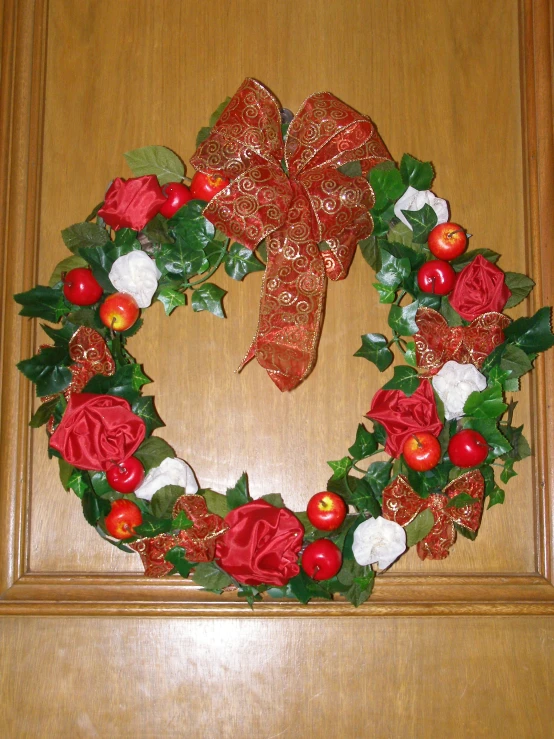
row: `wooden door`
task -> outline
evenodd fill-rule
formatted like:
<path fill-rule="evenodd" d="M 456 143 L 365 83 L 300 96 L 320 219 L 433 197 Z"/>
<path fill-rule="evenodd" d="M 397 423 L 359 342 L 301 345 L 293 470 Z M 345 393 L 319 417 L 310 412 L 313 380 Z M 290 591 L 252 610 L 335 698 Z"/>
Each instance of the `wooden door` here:
<path fill-rule="evenodd" d="M 65 255 L 59 230 L 87 215 L 115 175 L 129 176 L 122 152 L 150 144 L 164 144 L 188 158 L 195 148 L 195 134 L 219 103 L 249 75 L 262 81 L 293 111 L 314 91 L 329 90 L 373 119 L 396 160 L 405 152 L 436 164 L 435 191 L 449 200 L 453 213 L 474 235 L 474 246 L 501 250 L 503 269 L 532 273 L 538 284 L 532 304 L 521 304 L 519 315 L 552 301 L 552 7 L 548 0 L 420 0 L 416 3 L 380 0 L 222 0 L 178 2 L 161 0 L 3 0 L 2 12 L 2 320 L 1 473 L 0 726 L 5 737 L 241 737 L 429 737 L 433 736 L 552 737 L 552 660 L 554 640 L 552 569 L 552 354 L 539 360 L 532 380 L 524 385 L 517 418 L 530 430 L 535 455 L 508 486 L 507 504 L 488 513 L 477 543 L 460 540 L 446 562 L 421 562 L 411 552 L 400 569 L 379 579 L 372 600 L 357 611 L 345 603 L 316 602 L 307 607 L 265 601 L 252 611 L 231 594 L 218 598 L 177 580 L 150 581 L 142 577 L 140 561 L 105 544 L 83 520 L 78 501 L 60 488 L 55 464 L 48 461 L 44 436 L 27 428 L 33 401 L 29 384 L 15 370 L 16 361 L 31 355 L 44 338 L 30 322 L 20 319 L 10 295 L 47 281 L 54 264 Z M 235 374 L 255 329 L 260 282 L 259 273 L 239 284 L 225 277 L 227 320 L 182 308 L 168 320 L 159 304 L 130 347 L 154 381 L 151 392 L 167 425 L 162 434 L 194 467 L 202 485 L 224 491 L 246 468 L 254 496 L 280 491 L 295 510 L 327 482 L 326 460 L 343 457 L 382 377 L 371 365 L 353 357 L 361 334 L 386 328 L 386 307 L 377 303 L 368 266 L 357 256 L 347 281 L 330 284 L 318 365 L 308 380 L 291 394 L 280 394 L 257 365 Z"/>

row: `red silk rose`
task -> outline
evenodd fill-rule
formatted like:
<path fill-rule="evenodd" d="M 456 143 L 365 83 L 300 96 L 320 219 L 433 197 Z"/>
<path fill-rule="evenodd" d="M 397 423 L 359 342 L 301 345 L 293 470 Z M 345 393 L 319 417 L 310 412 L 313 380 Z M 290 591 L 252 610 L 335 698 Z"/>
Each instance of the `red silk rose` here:
<path fill-rule="evenodd" d="M 512 293 L 506 285 L 504 272 L 479 254 L 459 274 L 453 291 L 449 300 L 452 307 L 467 321 L 472 321 L 480 315 L 489 312 L 501 312 Z"/>
<path fill-rule="evenodd" d="M 403 446 L 409 435 L 419 432 L 427 431 L 436 436 L 440 434 L 442 426 L 438 416 L 432 388 L 428 380 L 420 381 L 418 389 L 409 397 L 399 390 L 379 390 L 374 396 L 370 411 L 365 415 L 378 422 L 384 426 L 387 433 L 387 439 L 385 449 L 390 456 L 398 458 L 402 452 Z"/>
<path fill-rule="evenodd" d="M 79 469 L 105 471 L 115 462 L 126 459 L 133 454 L 145 437 L 145 422 L 132 412 L 130 405 L 125 399 L 109 395 L 100 395 L 88 393 L 79 393 L 71 396 L 62 420 L 50 440 L 50 446 L 57 450 L 68 463 Z"/>
<path fill-rule="evenodd" d="M 270 584 L 281 587 L 300 572 L 297 562 L 303 539 L 304 528 L 295 516 L 287 509 L 275 507 L 263 500 L 257 500 L 232 510 L 223 521 L 230 529 L 218 540 L 215 558 L 226 572 L 240 582 L 249 585 Z"/>
<path fill-rule="evenodd" d="M 123 228 L 128 228 L 139 231 L 159 212 L 161 205 L 167 201 L 161 190 L 156 176 L 151 175 L 129 179 L 115 178 L 106 194 L 103 207 L 98 211 L 98 215 L 110 226 L 116 230 Z"/>

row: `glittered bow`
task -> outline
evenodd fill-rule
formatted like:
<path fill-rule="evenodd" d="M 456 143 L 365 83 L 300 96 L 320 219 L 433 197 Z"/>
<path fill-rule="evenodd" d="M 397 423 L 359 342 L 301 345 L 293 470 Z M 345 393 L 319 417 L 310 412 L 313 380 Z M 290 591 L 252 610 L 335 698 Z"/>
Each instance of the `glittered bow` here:
<path fill-rule="evenodd" d="M 383 517 L 405 526 L 427 507 L 432 511 L 435 523 L 429 534 L 417 544 L 417 551 L 420 558 L 443 559 L 448 556 L 450 548 L 456 540 L 455 523 L 473 533 L 477 532 L 480 525 L 483 508 L 484 486 L 484 478 L 479 470 L 471 470 L 449 483 L 441 494 L 433 494 L 424 499 L 417 495 L 404 476 L 398 475 L 383 491 Z M 466 493 L 475 499 L 475 503 L 457 507 L 447 507 L 449 502 L 460 493 Z"/>
<path fill-rule="evenodd" d="M 152 538 L 144 538 L 128 545 L 139 553 L 145 570 L 145 577 L 161 577 L 167 574 L 173 569 L 173 565 L 165 560 L 165 554 L 176 546 L 183 547 L 188 561 L 196 563 L 212 561 L 214 557 L 217 539 L 227 531 L 227 527 L 221 517 L 208 511 L 205 500 L 201 495 L 182 495 L 176 502 L 173 508 L 173 519 L 177 516 L 180 511 L 184 511 L 187 516 L 194 524 L 191 528 L 179 531 L 177 535 L 169 534 L 161 534 Z"/>
<path fill-rule="evenodd" d="M 252 250 L 266 237 L 268 260 L 263 283 L 257 332 L 243 365 L 255 356 L 281 390 L 292 390 L 309 374 L 315 362 L 325 298 L 326 274 L 334 281 L 346 277 L 358 241 L 370 235 L 373 225 L 369 211 L 374 201 L 374 194 L 364 176 L 349 177 L 338 169 L 343 165 L 359 161 L 364 175 L 375 165 L 391 158 L 371 121 L 326 92 L 310 96 L 290 124 L 285 144 L 282 139 L 280 108 L 272 94 L 255 80 L 247 79 L 231 100 L 205 142 L 201 144 L 190 161 L 197 170 L 231 179 L 230 184 L 213 198 L 204 211 L 205 217 L 224 233 Z"/>
<path fill-rule="evenodd" d="M 496 347 L 505 341 L 503 330 L 509 325 L 510 319 L 501 313 L 491 312 L 480 315 L 467 326 L 450 327 L 444 317 L 435 310 L 428 308 L 419 308 L 416 313 L 415 320 L 420 331 L 414 335 L 417 365 L 422 376 L 435 375 L 447 361 L 451 360 L 463 364 L 472 364 L 479 370 L 485 359 Z"/>

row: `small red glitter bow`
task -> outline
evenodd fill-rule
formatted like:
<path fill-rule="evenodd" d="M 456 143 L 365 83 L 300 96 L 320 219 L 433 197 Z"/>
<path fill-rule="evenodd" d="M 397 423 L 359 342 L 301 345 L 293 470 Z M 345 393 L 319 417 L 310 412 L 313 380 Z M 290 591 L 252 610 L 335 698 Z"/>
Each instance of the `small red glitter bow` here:
<path fill-rule="evenodd" d="M 231 100 L 205 142 L 200 145 L 190 162 L 198 171 L 231 179 L 230 184 L 213 198 L 204 211 L 205 217 L 224 233 L 252 250 L 266 237 L 268 260 L 263 283 L 257 332 L 243 365 L 255 356 L 280 390 L 292 390 L 307 376 L 314 365 L 322 321 L 327 274 L 333 281 L 346 277 L 358 241 L 370 235 L 373 225 L 369 210 L 374 202 L 374 196 L 365 176 L 349 177 L 338 169 L 344 164 L 360 161 L 363 176 L 378 163 L 391 159 L 372 122 L 327 92 L 310 96 L 290 124 L 285 144 L 282 139 L 280 108 L 272 94 L 255 80 L 247 79 Z"/>
<path fill-rule="evenodd" d="M 417 495 L 404 476 L 400 475 L 383 489 L 383 517 L 404 526 L 408 524 L 424 509 L 429 508 L 433 514 L 435 523 L 430 533 L 416 545 L 420 559 L 443 559 L 448 556 L 450 547 L 454 544 L 456 537 L 455 523 L 474 533 L 479 529 L 483 509 L 484 487 L 484 478 L 479 470 L 471 470 L 449 483 L 441 494 L 433 494 L 424 499 Z M 469 494 L 477 502 L 461 507 L 447 507 L 449 501 L 461 493 Z"/>
<path fill-rule="evenodd" d="M 181 511 L 185 512 L 188 518 L 193 522 L 193 526 L 176 534 L 161 534 L 152 538 L 144 538 L 128 545 L 139 553 L 145 570 L 145 577 L 161 577 L 167 574 L 173 569 L 173 565 L 165 560 L 165 554 L 177 545 L 185 549 L 187 559 L 193 563 L 207 562 L 213 560 L 215 553 L 217 538 L 221 536 L 228 530 L 221 517 L 208 511 L 205 500 L 201 495 L 183 495 L 176 502 L 173 509 L 173 519 Z"/>
<path fill-rule="evenodd" d="M 414 335 L 417 366 L 423 376 L 435 375 L 447 361 L 451 360 L 463 364 L 472 364 L 479 370 L 486 357 L 505 340 L 503 331 L 511 322 L 509 318 L 501 313 L 491 312 L 480 315 L 467 326 L 450 327 L 444 317 L 435 310 L 428 308 L 419 308 L 416 313 L 415 321 L 420 331 Z"/>

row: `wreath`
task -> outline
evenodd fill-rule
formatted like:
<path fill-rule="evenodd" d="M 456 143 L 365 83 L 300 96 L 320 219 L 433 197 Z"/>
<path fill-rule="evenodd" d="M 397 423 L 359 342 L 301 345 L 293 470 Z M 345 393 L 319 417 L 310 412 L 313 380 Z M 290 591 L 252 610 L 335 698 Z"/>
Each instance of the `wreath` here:
<path fill-rule="evenodd" d="M 433 166 L 406 154 L 396 166 L 371 121 L 327 92 L 310 96 L 295 117 L 261 84 L 249 79 L 211 115 L 210 125 L 199 132 L 192 181 L 185 177 L 183 161 L 166 147 L 150 146 L 124 154 L 134 177 L 112 181 L 102 203 L 83 221 L 61 231 L 71 255 L 57 265 L 48 284 L 14 296 L 22 315 L 44 319 L 43 329 L 53 342 L 17 366 L 34 384 L 42 402 L 30 421 L 32 428 L 47 424 L 50 457 L 57 457 L 62 486 L 78 495 L 86 521 L 108 542 L 126 552 L 139 552 L 147 577 L 180 575 L 217 594 L 233 588 L 251 604 L 265 597 L 309 599 L 342 596 L 357 607 L 370 597 L 376 573 L 387 569 L 414 544 L 421 558 L 445 559 L 458 534 L 475 540 L 484 510 L 504 501 L 503 484 L 516 474 L 514 464 L 532 453 L 521 427 L 513 424 L 515 402 L 505 396 L 518 390 L 521 376 L 530 371 L 537 354 L 554 345 L 549 308 L 513 321 L 502 312 L 525 300 L 535 283 L 523 274 L 502 271 L 496 264 L 501 255 L 489 249 L 467 250 L 469 233 L 450 219 L 448 203 L 432 194 Z M 239 282 L 250 272 L 264 271 L 258 329 L 245 361 L 255 358 L 280 390 L 291 390 L 306 378 L 314 364 L 322 321 L 327 278 L 344 279 L 357 246 L 374 271 L 380 303 L 391 304 L 388 321 L 393 337 L 368 332 L 356 354 L 385 371 L 394 361 L 393 348 L 405 361 L 375 395 L 367 415 L 373 426 L 359 425 L 352 445 L 342 459 L 328 462 L 333 472 L 325 491 L 312 496 L 305 512 L 291 512 L 279 494 L 250 498 L 246 473 L 224 494 L 199 488 L 192 470 L 155 431 L 163 425 L 151 397 L 141 393 L 149 379 L 127 349 L 127 342 L 143 325 L 139 313 L 159 299 L 168 315 L 182 305 L 223 317 L 223 290 L 210 279 L 220 267 Z"/>

